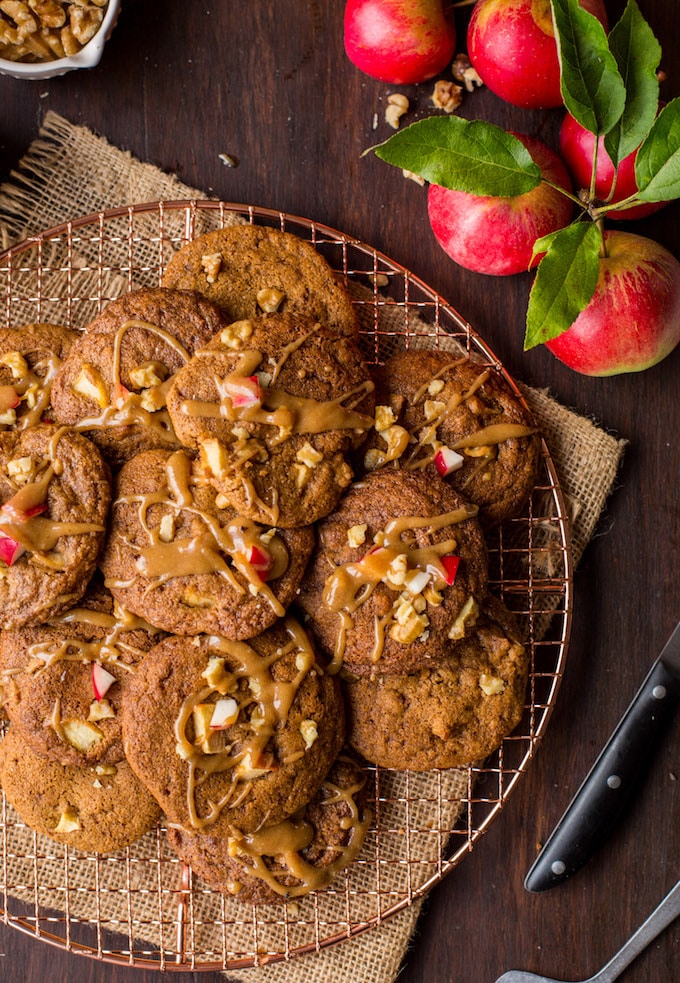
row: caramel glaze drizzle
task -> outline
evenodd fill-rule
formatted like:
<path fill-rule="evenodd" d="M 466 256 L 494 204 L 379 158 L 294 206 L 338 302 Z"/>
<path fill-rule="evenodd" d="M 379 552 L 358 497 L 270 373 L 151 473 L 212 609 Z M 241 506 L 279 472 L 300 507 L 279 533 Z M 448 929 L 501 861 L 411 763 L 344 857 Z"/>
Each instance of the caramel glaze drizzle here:
<path fill-rule="evenodd" d="M 9 514 L 0 510 L 0 530 L 19 544 L 31 555 L 29 558 L 47 567 L 57 570 L 64 568 L 64 558 L 56 554 L 50 555 L 55 548 L 59 539 L 64 536 L 71 536 L 104 531 L 106 527 L 100 523 L 94 523 L 69 521 L 63 522 L 46 518 L 38 514 L 21 521 L 13 521 Z M 14 504 L 22 509 L 29 509 L 45 502 L 52 477 L 62 474 L 63 466 L 57 455 L 57 449 L 59 441 L 68 428 L 60 426 L 55 432 L 48 443 L 48 462 L 37 478 L 20 487 L 12 497 Z"/>
<path fill-rule="evenodd" d="M 22 372 L 20 377 L 15 379 L 12 384 L 0 386 L 0 410 L 11 407 L 11 393 L 17 396 L 25 403 L 13 429 L 23 430 L 40 422 L 43 414 L 49 403 L 53 381 L 62 363 L 61 359 L 53 352 L 46 350 L 46 358 L 37 360 L 32 369 L 26 362 L 26 372 Z M 16 352 L 25 361 L 24 356 L 29 350 Z M 29 392 L 33 398 L 33 406 L 28 405 Z"/>
<path fill-rule="evenodd" d="M 323 783 L 322 792 L 328 793 L 322 805 L 346 804 L 348 814 L 340 819 L 340 827 L 348 833 L 344 845 L 326 845 L 325 850 L 337 854 L 333 860 L 322 867 L 313 866 L 301 854 L 312 842 L 314 834 L 313 826 L 305 819 L 304 810 L 292 817 L 272 826 L 264 827 L 252 834 L 244 834 L 234 828 L 229 835 L 229 849 L 244 861 L 244 867 L 248 874 L 261 880 L 276 894 L 283 897 L 300 897 L 327 886 L 336 874 L 349 865 L 359 853 L 372 817 L 368 810 L 361 816 L 355 797 L 365 783 L 365 777 L 357 771 L 357 780 L 345 786 L 338 785 L 328 779 Z M 271 870 L 264 857 L 276 858 L 283 869 Z M 290 876 L 300 883 L 288 887 L 281 881 Z M 237 894 L 242 887 L 237 880 L 230 885 L 231 892 Z"/>
<path fill-rule="evenodd" d="M 123 633 L 140 629 L 150 634 L 158 634 L 159 630 L 114 602 L 114 613 L 110 614 L 85 608 L 73 608 L 60 617 L 50 619 L 46 624 L 50 627 L 59 627 L 67 625 L 88 625 L 106 632 L 103 638 L 87 639 L 72 637 L 31 644 L 26 650 L 29 661 L 24 670 L 36 675 L 53 664 L 60 662 L 68 662 L 114 664 L 131 673 L 135 671 L 134 666 L 124 660 L 127 655 L 135 661 L 143 657 L 145 652 L 133 646 L 122 638 Z"/>
<path fill-rule="evenodd" d="M 225 554 L 235 569 L 247 580 L 250 591 L 263 597 L 278 616 L 284 616 L 285 610 L 249 559 L 253 548 L 257 547 L 272 556 L 272 564 L 266 575 L 268 580 L 275 580 L 286 571 L 289 560 L 286 546 L 279 536 L 264 534 L 260 526 L 248 519 L 237 515 L 225 525 L 196 506 L 192 490 L 191 461 L 183 450 L 170 454 L 165 466 L 167 485 L 149 494 L 120 496 L 114 504 L 137 503 L 139 508 L 139 522 L 149 537 L 149 546 L 141 549 L 127 540 L 127 547 L 138 552 L 136 563 L 138 575 L 149 582 L 147 591 L 154 590 L 172 578 L 205 574 L 218 574 L 240 595 L 245 594 L 245 589 L 235 576 Z M 161 525 L 150 526 L 147 519 L 148 510 L 155 505 L 163 505 L 172 513 L 188 512 L 198 519 L 199 529 L 191 535 L 166 542 L 161 539 Z M 104 583 L 111 589 L 130 587 L 136 578 L 128 581 L 108 580 Z"/>
<path fill-rule="evenodd" d="M 491 376 L 491 369 L 485 369 L 476 378 L 467 390 L 453 393 L 439 413 L 427 423 L 421 432 L 415 445 L 404 465 L 406 469 L 413 470 L 426 467 L 434 458 L 437 449 L 423 453 L 426 445 L 431 444 L 441 423 L 464 402 L 472 397 Z M 463 450 L 467 448 L 497 445 L 509 439 L 527 436 L 535 432 L 534 428 L 519 424 L 506 423 L 487 426 L 466 437 L 462 438 L 450 445 L 452 450 Z M 416 392 L 413 401 L 414 405 L 421 401 L 427 393 L 430 385 L 452 368 L 465 363 L 468 358 L 462 358 L 447 364 Z"/>
<path fill-rule="evenodd" d="M 348 631 L 353 625 L 353 615 L 369 598 L 379 583 L 389 583 L 390 568 L 401 556 L 405 557 L 407 571 L 424 571 L 442 586 L 446 584 L 446 574 L 440 559 L 457 548 L 456 539 L 447 539 L 427 547 L 418 548 L 414 544 L 413 530 L 425 528 L 430 532 L 462 522 L 478 514 L 477 506 L 466 504 L 457 509 L 432 517 L 407 516 L 393 519 L 373 537 L 376 547 L 367 553 L 361 560 L 337 566 L 326 580 L 323 592 L 323 602 L 328 609 L 339 614 L 340 626 L 333 659 L 328 668 L 329 673 L 338 671 L 342 663 Z M 397 598 L 388 613 L 375 619 L 375 642 L 371 660 L 378 662 L 384 648 L 385 632 L 394 618 L 402 587 L 395 587 Z"/>
<path fill-rule="evenodd" d="M 332 400 L 322 401 L 295 396 L 272 386 L 262 387 L 262 401 L 252 406 L 234 406 L 228 392 L 230 382 L 235 379 L 253 375 L 262 362 L 263 354 L 255 350 L 247 350 L 241 354 L 234 370 L 222 378 L 215 376 L 214 380 L 219 398 L 218 402 L 185 399 L 181 404 L 181 410 L 186 416 L 219 419 L 268 425 L 278 428 L 278 436 L 272 439 L 272 446 L 282 442 L 294 434 L 317 434 L 332 430 L 344 430 L 363 431 L 369 429 L 374 422 L 372 417 L 355 411 L 354 407 L 369 393 L 373 391 L 374 385 L 369 379 L 348 392 Z M 281 365 L 279 360 L 272 375 L 272 382 L 278 377 Z M 198 355 L 215 355 L 212 350 L 201 350 Z"/>
<path fill-rule="evenodd" d="M 211 657 L 202 675 L 207 684 L 189 694 L 184 700 L 175 721 L 176 754 L 188 764 L 187 803 L 190 824 L 195 829 L 202 829 L 213 824 L 226 807 L 235 807 L 247 797 L 255 780 L 279 767 L 267 747 L 278 725 L 286 720 L 300 685 L 310 672 L 321 672 L 306 634 L 295 620 L 289 617 L 284 622 L 290 641 L 269 656 L 259 655 L 249 644 L 209 635 Z M 225 747 L 214 753 L 204 753 L 190 738 L 190 726 L 194 708 L 211 700 L 215 696 L 232 696 L 238 705 L 238 721 L 224 732 Z M 213 774 L 231 772 L 228 791 L 217 801 L 207 798 L 207 812 L 200 817 L 196 800 L 196 792 Z M 285 656 L 295 652 L 296 673 L 291 680 L 275 680 L 270 668 Z"/>
<path fill-rule="evenodd" d="M 101 429 L 110 427 L 138 425 L 147 428 L 151 427 L 165 431 L 171 439 L 176 439 L 169 415 L 164 407 L 153 411 L 145 409 L 142 405 L 142 395 L 134 392 L 127 392 L 124 399 L 116 400 L 105 407 L 99 416 L 87 418 L 78 422 L 74 429 L 81 430 Z M 122 386 L 121 373 L 122 342 L 126 332 L 135 326 L 155 335 L 168 344 L 180 357 L 184 363 L 189 361 L 190 355 L 186 348 L 171 334 L 158 326 L 140 319 L 131 319 L 120 326 L 115 333 L 112 370 L 112 380 L 115 392 L 116 387 Z M 155 388 L 159 393 L 162 406 L 165 407 L 165 397 L 173 379 L 172 375 Z"/>

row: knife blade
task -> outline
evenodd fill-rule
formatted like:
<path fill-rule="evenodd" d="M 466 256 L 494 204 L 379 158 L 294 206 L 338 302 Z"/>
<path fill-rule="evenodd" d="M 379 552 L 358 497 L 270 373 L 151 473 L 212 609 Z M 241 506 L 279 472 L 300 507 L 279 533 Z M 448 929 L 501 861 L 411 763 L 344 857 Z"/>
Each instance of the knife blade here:
<path fill-rule="evenodd" d="M 529 892 L 541 892 L 560 884 L 579 870 L 600 847 L 632 798 L 643 770 L 658 743 L 680 697 L 680 621 L 640 687 L 629 706 L 526 875 L 524 885 Z"/>

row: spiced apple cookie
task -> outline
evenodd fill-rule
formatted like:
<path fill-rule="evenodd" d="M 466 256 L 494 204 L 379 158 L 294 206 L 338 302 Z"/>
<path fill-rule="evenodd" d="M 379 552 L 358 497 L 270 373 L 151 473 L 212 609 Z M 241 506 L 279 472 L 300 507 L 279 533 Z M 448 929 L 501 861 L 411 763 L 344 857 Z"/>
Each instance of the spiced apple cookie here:
<path fill-rule="evenodd" d="M 81 430 L 98 445 L 113 466 L 117 467 L 136 453 L 149 448 L 178 446 L 165 407 L 165 395 L 169 378 L 226 323 L 219 309 L 195 293 L 158 288 L 139 289 L 110 302 L 90 324 L 70 351 L 55 379 L 52 396 L 56 421 Z"/>
<path fill-rule="evenodd" d="M 393 355 L 376 373 L 383 404 L 376 412 L 377 433 L 362 459 L 368 469 L 388 465 L 411 469 L 437 470 L 455 488 L 480 507 L 480 520 L 485 524 L 494 524 L 516 514 L 527 500 L 535 484 L 540 457 L 540 439 L 530 415 L 518 398 L 494 370 L 470 359 L 441 350 L 411 350 Z"/>
<path fill-rule="evenodd" d="M 126 759 L 157 800 L 171 823 L 206 834 L 225 835 L 235 826 L 245 834 L 281 821 L 306 804 L 317 792 L 344 742 L 344 706 L 338 680 L 324 672 L 304 631 L 290 618 L 246 643 L 230 641 L 219 636 L 170 637 L 150 650 L 131 683 L 130 695 L 121 712 Z"/>
<path fill-rule="evenodd" d="M 254 520 L 288 528 L 311 523 L 331 511 L 353 477 L 347 458 L 373 424 L 373 382 L 353 339 L 337 336 L 314 320 L 281 313 L 267 319 L 245 320 L 229 325 L 177 373 L 169 390 L 167 405 L 176 434 L 186 445 L 198 450 L 212 484 L 236 510 Z"/>
<path fill-rule="evenodd" d="M 0 627 L 5 629 L 40 623 L 72 607 L 84 593 L 95 570 L 99 552 L 105 537 L 110 495 L 108 470 L 97 447 L 83 436 L 63 428 L 42 424 L 19 431 L 0 432 Z"/>
<path fill-rule="evenodd" d="M 179 249 L 169 262 L 162 281 L 165 286 L 197 291 L 222 308 L 230 321 L 249 319 L 274 312 L 304 314 L 325 324 L 337 333 L 354 337 L 357 332 L 357 320 L 349 295 L 323 256 L 308 242 L 290 233 L 268 227 L 242 224 L 203 234 Z"/>
<path fill-rule="evenodd" d="M 462 637 L 475 616 L 487 585 L 487 554 L 484 536 L 476 518 L 477 510 L 435 475 L 397 470 L 375 471 L 349 489 L 335 511 L 318 524 L 316 546 L 297 600 L 308 619 L 305 623 L 333 663 L 360 677 L 383 672 L 411 672 L 445 659 L 451 638 Z"/>
<path fill-rule="evenodd" d="M 7 798 L 27 826 L 55 841 L 85 852 L 108 853 L 127 847 L 155 826 L 162 815 L 158 805 L 124 760 L 115 765 L 88 767 L 64 766 L 34 753 L 16 727 L 11 726 L 0 744 L 0 784 Z"/>
<path fill-rule="evenodd" d="M 144 654 L 163 637 L 161 633 L 115 604 L 111 595 L 99 584 L 87 592 L 79 605 L 39 626 L 0 632 L 0 691 L 3 705 L 11 722 L 34 752 L 63 765 L 82 766 L 116 763 L 124 758 L 120 725 L 120 709 L 130 680 Z"/>
<path fill-rule="evenodd" d="M 213 632 L 240 640 L 258 634 L 282 616 L 295 596 L 315 540 L 310 525 L 287 531 L 257 524 L 227 507 L 218 507 L 216 490 L 203 479 L 200 468 L 187 450 L 143 452 L 124 465 L 117 477 L 108 538 L 100 563 L 109 589 L 122 606 L 158 627 L 174 634 L 189 635 Z"/>
<path fill-rule="evenodd" d="M 0 329 L 0 429 L 10 428 L 23 429 L 41 422 L 51 422 L 51 390 L 54 379 L 63 360 L 74 343 L 79 337 L 79 333 L 63 326 L 49 323 L 35 323 L 12 329 Z"/>
<path fill-rule="evenodd" d="M 180 858 L 191 865 L 194 873 L 215 889 L 248 904 L 269 904 L 304 896 L 312 891 L 324 889 L 338 873 L 349 865 L 360 852 L 371 816 L 365 805 L 366 777 L 360 765 L 345 752 L 337 758 L 320 789 L 303 810 L 273 826 L 267 826 L 247 835 L 235 829 L 227 837 L 193 834 L 177 828 L 168 828 L 167 839 Z"/>
<path fill-rule="evenodd" d="M 383 767 L 421 771 L 462 766 L 484 759 L 495 750 L 521 721 L 528 675 L 528 654 L 520 641 L 517 625 L 502 604 L 488 596 L 483 611 L 473 629 L 461 640 L 450 644 L 447 660 L 437 666 L 411 674 L 397 675 L 380 674 L 373 677 L 344 682 L 347 705 L 349 742 L 365 759 Z"/>

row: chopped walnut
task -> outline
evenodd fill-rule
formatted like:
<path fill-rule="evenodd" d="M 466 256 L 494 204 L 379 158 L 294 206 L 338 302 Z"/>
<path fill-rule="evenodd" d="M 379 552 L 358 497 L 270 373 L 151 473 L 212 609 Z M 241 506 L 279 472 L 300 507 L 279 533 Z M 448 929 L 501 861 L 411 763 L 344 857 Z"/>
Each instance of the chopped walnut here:
<path fill-rule="evenodd" d="M 347 530 L 347 537 L 348 545 L 353 548 L 356 548 L 364 544 L 366 538 L 367 524 L 361 524 L 359 525 L 354 525 Z"/>
<path fill-rule="evenodd" d="M 446 409 L 446 402 L 431 400 L 426 400 L 423 407 L 426 420 L 429 422 L 435 420 L 442 415 Z"/>
<path fill-rule="evenodd" d="M 483 85 L 483 81 L 478 74 L 472 65 L 467 55 L 461 53 L 456 56 L 452 64 L 452 73 L 454 78 L 463 84 L 468 92 L 472 92 L 474 88 Z"/>
<path fill-rule="evenodd" d="M 479 686 L 487 696 L 497 695 L 503 692 L 506 684 L 503 679 L 482 673 L 479 678 Z"/>
<path fill-rule="evenodd" d="M 33 459 L 29 456 L 10 460 L 7 465 L 7 474 L 18 484 L 25 483 L 31 479 L 34 471 L 34 464 Z"/>
<path fill-rule="evenodd" d="M 236 350 L 242 347 L 243 343 L 249 339 L 253 331 L 253 323 L 249 320 L 243 320 L 234 322 L 223 329 L 220 335 L 220 341 L 228 348 Z"/>
<path fill-rule="evenodd" d="M 378 433 L 386 430 L 386 429 L 396 422 L 393 410 L 390 406 L 382 405 L 377 405 L 375 412 L 375 428 Z"/>
<path fill-rule="evenodd" d="M 429 621 L 426 615 L 417 613 L 410 600 L 402 600 L 395 613 L 395 622 L 390 629 L 390 635 L 394 640 L 403 644 L 408 644 L 416 640 L 423 635 L 429 625 Z"/>
<path fill-rule="evenodd" d="M 443 389 L 445 385 L 444 381 L 441 379 L 433 379 L 429 384 L 427 390 L 428 394 L 432 396 L 438 395 Z"/>
<path fill-rule="evenodd" d="M 256 298 L 258 306 L 266 313 L 273 313 L 277 311 L 286 297 L 285 292 L 273 287 L 261 289 L 258 293 Z"/>
<path fill-rule="evenodd" d="M 144 363 L 131 369 L 129 374 L 130 380 L 135 388 L 140 389 L 144 389 L 159 385 L 168 377 L 168 368 L 160 362 L 154 361 Z"/>
<path fill-rule="evenodd" d="M 434 107 L 443 110 L 447 113 L 452 113 L 462 104 L 462 87 L 452 82 L 443 79 L 436 82 L 431 96 L 431 100 Z"/>
<path fill-rule="evenodd" d="M 0 54 L 8 60 L 29 62 L 48 61 L 77 53 L 92 39 L 102 25 L 107 0 L 0 0 Z"/>
<path fill-rule="evenodd" d="M 398 130 L 401 117 L 405 115 L 409 108 L 409 101 L 407 97 L 400 93 L 393 93 L 388 96 L 385 114 L 385 121 L 393 128 Z"/>
<path fill-rule="evenodd" d="M 175 532 L 175 521 L 174 516 L 170 513 L 166 513 L 161 519 L 159 526 L 158 537 L 160 541 L 167 543 L 173 541 Z"/>
<path fill-rule="evenodd" d="M 312 719 L 305 719 L 300 724 L 299 729 L 305 743 L 305 749 L 307 750 L 312 747 L 318 736 L 318 731 L 316 722 Z"/>
<path fill-rule="evenodd" d="M 206 275 L 206 279 L 208 283 L 215 283 L 222 266 L 222 255 L 218 252 L 208 254 L 201 255 L 201 266 Z"/>
<path fill-rule="evenodd" d="M 307 442 L 296 452 L 296 460 L 309 468 L 315 468 L 323 459 L 323 455 L 314 448 L 309 442 Z"/>
<path fill-rule="evenodd" d="M 182 602 L 189 607 L 196 608 L 203 608 L 208 609 L 213 607 L 215 602 L 213 598 L 204 595 L 192 588 L 187 588 L 182 595 Z"/>

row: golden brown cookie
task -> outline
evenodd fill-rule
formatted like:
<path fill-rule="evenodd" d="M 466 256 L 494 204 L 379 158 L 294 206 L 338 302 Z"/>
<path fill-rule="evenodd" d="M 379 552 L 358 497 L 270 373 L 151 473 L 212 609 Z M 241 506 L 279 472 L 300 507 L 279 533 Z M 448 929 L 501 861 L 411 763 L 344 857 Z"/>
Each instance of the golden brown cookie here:
<path fill-rule="evenodd" d="M 284 531 L 256 524 L 228 507 L 219 508 L 215 491 L 203 478 L 200 469 L 187 452 L 157 450 L 140 453 L 123 467 L 118 475 L 107 543 L 100 562 L 107 585 L 120 604 L 164 631 L 185 635 L 212 632 L 241 640 L 258 634 L 282 616 L 297 593 L 314 541 L 314 531 L 308 526 Z"/>
<path fill-rule="evenodd" d="M 84 767 L 64 766 L 35 754 L 25 742 L 17 729 L 12 726 L 0 744 L 0 783 L 6 796 L 28 827 L 56 841 L 86 852 L 108 853 L 125 848 L 155 826 L 160 817 L 160 809 L 125 761 L 110 766 Z"/>
<path fill-rule="evenodd" d="M 81 766 L 116 763 L 124 757 L 120 724 L 120 710 L 129 682 L 145 652 L 160 640 L 163 634 L 119 607 L 102 585 L 89 590 L 78 606 L 42 625 L 0 632 L 0 685 L 3 705 L 13 725 L 36 753 L 64 765 Z"/>
<path fill-rule="evenodd" d="M 350 744 L 367 760 L 386 768 L 424 770 L 462 766 L 484 759 L 495 750 L 521 721 L 528 675 L 528 654 L 519 640 L 516 625 L 500 603 L 489 597 L 474 629 L 462 640 L 450 645 L 448 658 L 438 666 L 408 675 L 383 675 L 345 682 Z"/>
<path fill-rule="evenodd" d="M 540 456 L 540 438 L 528 411 L 499 373 L 470 359 L 441 350 L 411 350 L 394 355 L 376 371 L 381 408 L 376 411 L 377 431 L 362 456 L 363 465 L 369 469 L 386 466 L 437 471 L 456 489 L 480 508 L 480 522 L 490 526 L 518 513 L 529 497 L 535 485 Z"/>
<path fill-rule="evenodd" d="M 487 588 L 487 549 L 477 518 L 477 509 L 435 475 L 397 470 L 378 470 L 351 486 L 335 511 L 318 524 L 316 546 L 297 600 L 307 616 L 306 623 L 326 654 L 350 672 L 364 677 L 383 672 L 411 672 L 445 659 L 451 638 L 462 636 Z"/>
<path fill-rule="evenodd" d="M 219 309 L 195 293 L 157 288 L 142 288 L 110 302 L 88 326 L 63 363 L 54 382 L 52 400 L 57 421 L 79 429 L 97 444 L 115 468 L 135 454 L 149 448 L 178 446 L 165 407 L 165 395 L 169 378 L 226 323 Z"/>
<path fill-rule="evenodd" d="M 301 314 L 320 321 L 337 333 L 354 337 L 357 332 L 357 321 L 351 301 L 344 287 L 326 260 L 311 244 L 293 234 L 262 226 L 242 224 L 206 233 L 186 244 L 171 258 L 162 281 L 165 286 L 197 291 L 222 308 L 230 321 L 248 319 L 275 312 Z"/>
<path fill-rule="evenodd" d="M 331 510 L 353 477 L 347 458 L 373 424 L 372 380 L 355 343 L 349 338 L 336 336 L 314 321 L 282 313 L 265 320 L 238 322 L 227 327 L 177 374 L 168 393 L 168 409 L 176 433 L 187 446 L 197 449 L 213 484 L 235 509 L 252 519 L 288 528 L 313 522 Z"/>
<path fill-rule="evenodd" d="M 276 903 L 324 889 L 339 872 L 347 867 L 359 854 L 370 818 L 365 806 L 365 775 L 359 764 L 346 754 L 342 754 L 335 762 L 319 790 L 308 805 L 293 816 L 249 834 L 234 830 L 227 836 L 192 834 L 177 828 L 168 829 L 167 836 L 169 843 L 181 859 L 190 864 L 194 872 L 213 888 L 251 904 Z"/>
<path fill-rule="evenodd" d="M 51 395 L 52 384 L 63 360 L 72 346 L 79 337 L 79 333 L 63 326 L 47 323 L 35 323 L 12 329 L 0 329 L 0 428 L 23 429 L 41 422 L 52 422 Z"/>
<path fill-rule="evenodd" d="M 0 432 L 0 553 L 2 572 L 0 579 L 0 628 L 11 628 L 40 623 L 74 605 L 84 593 L 95 570 L 98 555 L 104 540 L 110 497 L 108 470 L 97 447 L 83 436 L 63 428 L 43 424 L 20 431 Z"/>
<path fill-rule="evenodd" d="M 279 822 L 306 804 L 319 788 L 344 742 L 344 708 L 338 680 L 324 673 L 306 635 L 293 620 L 286 620 L 246 643 L 205 635 L 192 638 L 170 637 L 153 648 L 134 677 L 122 713 L 125 755 L 136 773 L 154 795 L 171 823 L 216 835 L 227 835 L 234 826 L 245 833 Z"/>

